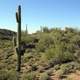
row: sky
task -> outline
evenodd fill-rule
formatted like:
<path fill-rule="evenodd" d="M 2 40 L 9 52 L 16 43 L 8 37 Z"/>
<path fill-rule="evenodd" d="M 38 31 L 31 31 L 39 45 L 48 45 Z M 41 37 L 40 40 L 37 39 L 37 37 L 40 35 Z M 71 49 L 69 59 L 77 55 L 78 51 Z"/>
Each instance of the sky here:
<path fill-rule="evenodd" d="M 22 11 L 22 30 L 25 30 L 26 28 L 26 24 L 27 26 L 29 34 L 30 33 L 37 31 L 35 30 L 40 30 L 40 26 L 48 26 L 48 28 L 53 28 L 57 27 L 62 28 L 66 27 L 66 26 L 75 28 L 80 29 L 80 0 L 0 0 L 0 28 L 13 30 L 16 31 L 17 31 L 17 25 L 15 15 L 15 13 L 17 10 L 18 5 L 21 5 Z"/>

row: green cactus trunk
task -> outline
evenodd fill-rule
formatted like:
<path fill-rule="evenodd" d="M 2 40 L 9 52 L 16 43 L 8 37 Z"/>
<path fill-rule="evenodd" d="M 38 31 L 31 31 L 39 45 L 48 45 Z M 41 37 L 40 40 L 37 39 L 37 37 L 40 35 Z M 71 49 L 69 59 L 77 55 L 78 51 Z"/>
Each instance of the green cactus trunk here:
<path fill-rule="evenodd" d="M 20 71 L 21 61 L 21 49 L 20 51 L 21 43 L 21 6 L 19 4 L 18 11 L 17 13 L 16 11 L 16 19 L 18 26 L 18 27 L 17 31 L 18 29 L 17 34 L 17 49 L 16 52 L 17 50 L 18 63 L 17 67 L 17 71 Z"/>
<path fill-rule="evenodd" d="M 16 13 L 18 21 L 17 20 L 18 24 L 18 28 L 17 31 L 18 29 L 17 34 L 17 45 L 19 48 L 21 41 L 21 6 L 19 4 L 18 11 L 17 13 Z"/>

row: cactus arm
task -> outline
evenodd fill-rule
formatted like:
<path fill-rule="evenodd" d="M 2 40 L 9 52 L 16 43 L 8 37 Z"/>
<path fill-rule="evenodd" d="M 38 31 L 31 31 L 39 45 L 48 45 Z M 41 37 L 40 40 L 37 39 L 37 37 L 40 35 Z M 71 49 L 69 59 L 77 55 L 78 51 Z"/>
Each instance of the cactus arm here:
<path fill-rule="evenodd" d="M 17 24 L 19 21 L 18 16 L 18 12 L 16 12 L 16 18 Z"/>

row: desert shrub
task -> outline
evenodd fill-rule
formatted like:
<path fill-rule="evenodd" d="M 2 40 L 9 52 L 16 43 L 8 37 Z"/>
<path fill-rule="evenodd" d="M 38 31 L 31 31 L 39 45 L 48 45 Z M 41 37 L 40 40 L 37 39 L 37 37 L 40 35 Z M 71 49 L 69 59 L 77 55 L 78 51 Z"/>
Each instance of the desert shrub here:
<path fill-rule="evenodd" d="M 11 70 L 7 72 L 8 74 L 8 80 L 17 80 L 17 74 L 15 70 Z"/>
<path fill-rule="evenodd" d="M 35 80 L 36 74 L 33 72 L 25 74 L 24 73 L 22 80 Z"/>
<path fill-rule="evenodd" d="M 54 66 L 54 70 L 59 70 L 60 69 L 60 65 L 58 64 Z"/>
<path fill-rule="evenodd" d="M 38 65 L 32 65 L 32 71 L 36 71 L 38 69 L 37 66 Z"/>
<path fill-rule="evenodd" d="M 72 65 L 74 70 L 80 70 L 80 63 L 79 63 L 75 61 L 76 62 L 71 62 L 70 65 Z"/>
<path fill-rule="evenodd" d="M 74 59 L 74 55 L 71 53 L 67 51 L 63 53 L 62 62 L 63 63 L 70 62 L 68 61 L 73 61 Z"/>
<path fill-rule="evenodd" d="M 74 65 L 73 67 L 72 63 L 65 63 L 67 64 L 63 64 L 59 67 L 61 68 L 54 73 L 60 78 L 58 79 L 64 80 L 62 79 L 66 78 L 66 75 L 70 73 L 76 71 L 74 69 Z"/>
<path fill-rule="evenodd" d="M 0 63 L 0 69 L 1 71 L 4 67 L 5 69 L 5 67 L 4 63 Z"/>
<path fill-rule="evenodd" d="M 55 68 L 51 68 L 45 72 L 49 75 L 51 75 L 53 73 L 54 69 Z"/>
<path fill-rule="evenodd" d="M 49 32 L 48 26 L 47 28 L 46 26 L 42 28 L 43 30 L 43 32 Z"/>
<path fill-rule="evenodd" d="M 76 62 L 73 62 L 69 63 L 60 65 L 62 66 L 60 67 L 64 74 L 69 74 L 67 73 L 73 72 L 78 69 L 80 68 L 80 64 Z"/>
<path fill-rule="evenodd" d="M 62 79 L 64 75 L 64 73 L 61 69 L 57 71 L 56 70 L 55 75 L 57 75 L 58 78 L 62 80 Z"/>
<path fill-rule="evenodd" d="M 33 37 L 29 36 L 31 35 L 26 35 L 26 33 L 24 32 L 22 32 L 22 42 L 29 43 L 31 43 L 33 41 Z"/>
<path fill-rule="evenodd" d="M 33 58 L 33 56 L 30 52 L 29 54 L 24 54 L 24 62 L 28 62 L 29 60 L 29 59 Z"/>
<path fill-rule="evenodd" d="M 7 80 L 8 78 L 7 70 L 0 70 L 0 80 Z"/>
<path fill-rule="evenodd" d="M 4 49 L 5 47 L 6 49 L 12 47 L 11 45 L 12 45 L 11 41 L 5 40 L 0 40 L 0 48 Z"/>
<path fill-rule="evenodd" d="M 40 80 L 49 80 L 49 75 L 46 73 L 42 73 L 40 77 Z"/>
<path fill-rule="evenodd" d="M 74 69 L 79 70 L 80 70 L 80 63 L 75 63 L 75 65 Z"/>
<path fill-rule="evenodd" d="M 62 55 L 63 57 L 63 45 L 59 44 L 61 45 L 55 44 L 57 45 L 53 45 L 55 46 L 46 50 L 46 55 L 45 53 L 46 58 L 50 60 L 50 59 L 54 58 L 52 59 L 57 59 L 58 58 L 59 60 Z M 62 59 L 62 58 L 61 57 L 61 59 Z"/>
<path fill-rule="evenodd" d="M 0 70 L 0 80 L 17 80 L 16 73 L 16 71 L 10 70 L 10 71 L 3 69 L 5 70 Z"/>
<path fill-rule="evenodd" d="M 45 33 L 41 36 L 41 37 L 36 47 L 37 51 L 39 52 L 43 52 L 47 49 L 51 47 L 52 47 L 53 43 L 54 45 L 54 40 L 53 39 L 49 34 Z"/>
<path fill-rule="evenodd" d="M 69 51 L 64 52 L 63 47 L 60 45 L 54 48 L 48 49 L 45 54 L 42 54 L 47 58 L 45 59 L 52 60 L 54 64 L 61 63 L 65 63 L 71 61 L 75 60 L 74 59 L 74 55 L 72 53 L 68 52 Z"/>

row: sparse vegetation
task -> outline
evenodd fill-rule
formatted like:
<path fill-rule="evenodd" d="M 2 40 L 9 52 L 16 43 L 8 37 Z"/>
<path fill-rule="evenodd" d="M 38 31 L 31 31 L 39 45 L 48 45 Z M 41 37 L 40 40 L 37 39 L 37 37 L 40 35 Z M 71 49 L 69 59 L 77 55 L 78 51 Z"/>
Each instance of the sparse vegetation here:
<path fill-rule="evenodd" d="M 49 75 L 46 73 L 42 73 L 40 77 L 40 80 L 49 80 Z"/>
<path fill-rule="evenodd" d="M 47 31 L 42 32 L 40 31 L 33 34 L 27 34 L 27 37 L 23 31 L 22 35 L 22 39 L 26 45 L 25 45 L 26 50 L 23 56 L 22 57 L 21 71 L 23 71 L 20 74 L 21 80 L 36 80 L 38 78 L 40 80 L 50 80 L 52 75 L 55 76 L 55 73 L 59 75 L 59 78 L 62 78 L 62 76 L 67 75 L 71 73 L 75 73 L 76 70 L 80 71 L 80 57 L 79 59 L 80 53 L 80 40 L 79 35 L 80 37 L 80 31 L 79 31 L 75 29 L 69 28 L 65 28 L 65 30 L 57 29 L 48 29 L 48 33 Z M 15 79 L 16 80 L 16 73 L 17 57 L 15 52 L 13 48 L 13 45 L 12 40 L 5 40 L 1 38 L 0 41 L 0 80 L 13 80 Z M 36 47 L 32 47 L 33 44 Z M 4 36 L 3 34 L 2 38 Z M 14 77 L 14 79 L 12 78 Z"/>

